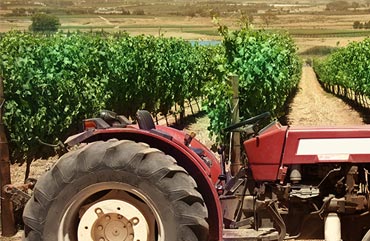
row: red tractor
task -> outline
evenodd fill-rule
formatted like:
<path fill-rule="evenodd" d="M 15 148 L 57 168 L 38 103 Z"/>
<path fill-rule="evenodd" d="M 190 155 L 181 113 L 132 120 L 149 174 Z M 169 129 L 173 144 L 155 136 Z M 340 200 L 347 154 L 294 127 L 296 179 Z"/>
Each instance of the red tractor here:
<path fill-rule="evenodd" d="M 51 241 L 58 240 L 79 241 L 83 240 L 106 241 L 195 241 L 280 240 L 306 237 L 330 240 L 370 240 L 369 186 L 370 154 L 370 130 L 368 126 L 338 128 L 302 128 L 283 126 L 275 120 L 260 130 L 258 123 L 271 116 L 265 113 L 230 126 L 225 131 L 240 131 L 245 136 L 243 157 L 246 165 L 237 165 L 237 173 L 230 175 L 227 166 L 235 163 L 226 156 L 222 147 L 219 151 L 220 158 L 216 158 L 214 154 L 191 135 L 169 127 L 155 125 L 148 111 L 137 111 L 137 124 L 133 124 L 124 117 L 108 111 L 102 111 L 101 117 L 84 120 L 84 131 L 68 139 L 66 143 L 72 147 L 79 143 L 79 148 L 62 156 L 54 166 L 37 181 L 33 193 L 24 210 L 25 240 L 32 241 L 40 240 Z"/>

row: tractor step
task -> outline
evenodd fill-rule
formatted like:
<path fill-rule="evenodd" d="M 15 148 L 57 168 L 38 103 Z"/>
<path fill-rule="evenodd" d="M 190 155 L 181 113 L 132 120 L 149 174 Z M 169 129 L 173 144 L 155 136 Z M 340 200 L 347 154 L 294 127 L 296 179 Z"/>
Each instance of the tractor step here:
<path fill-rule="evenodd" d="M 267 241 L 278 240 L 278 236 L 279 236 L 278 232 L 274 229 L 268 228 L 260 228 L 259 230 L 249 229 L 224 229 L 223 232 L 223 241 L 252 241 L 256 240 L 261 241 Z"/>

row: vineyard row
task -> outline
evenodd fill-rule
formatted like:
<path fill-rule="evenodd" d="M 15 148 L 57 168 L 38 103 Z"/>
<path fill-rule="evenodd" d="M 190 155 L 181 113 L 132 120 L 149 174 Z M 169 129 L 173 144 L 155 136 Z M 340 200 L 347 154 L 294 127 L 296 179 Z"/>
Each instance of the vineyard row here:
<path fill-rule="evenodd" d="M 348 45 L 347 47 L 339 49 L 324 59 L 314 61 L 314 68 L 319 80 L 326 90 L 341 97 L 356 103 L 359 106 L 366 108 L 370 108 L 368 101 L 370 97 L 370 71 L 369 67 L 370 59 L 370 39 L 368 38 L 360 42 L 354 42 Z"/>
<path fill-rule="evenodd" d="M 297 84 L 300 76 L 300 64 L 293 41 L 285 35 L 245 29 L 234 31 L 223 29 L 224 43 L 218 46 L 200 46 L 181 39 L 147 36 L 130 36 L 125 33 L 106 34 L 102 33 L 76 33 L 47 36 L 18 32 L 10 32 L 0 37 L 0 75 L 4 79 L 6 100 L 4 120 L 9 134 L 13 159 L 22 160 L 36 157 L 43 153 L 48 154 L 41 142 L 55 143 L 76 132 L 81 119 L 93 116 L 103 109 L 109 109 L 121 114 L 133 117 L 137 109 L 146 108 L 155 115 L 160 113 L 166 116 L 174 105 L 180 106 L 180 112 L 185 103 L 199 97 L 205 97 L 205 107 L 211 120 L 210 132 L 222 137 L 222 129 L 229 123 L 231 91 L 228 75 L 232 73 L 240 76 L 241 117 L 245 118 L 263 111 L 271 111 L 277 116 L 281 115 L 281 111 L 287 97 Z"/>

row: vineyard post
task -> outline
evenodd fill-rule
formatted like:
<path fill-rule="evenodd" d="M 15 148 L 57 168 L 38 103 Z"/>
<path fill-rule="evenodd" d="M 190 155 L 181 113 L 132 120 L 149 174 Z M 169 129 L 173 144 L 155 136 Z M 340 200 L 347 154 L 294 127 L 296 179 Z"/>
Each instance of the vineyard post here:
<path fill-rule="evenodd" d="M 6 139 L 4 124 L 2 118 L 4 113 L 3 110 L 5 100 L 4 95 L 4 90 L 3 79 L 0 75 L 0 172 L 1 202 L 1 220 L 2 236 L 9 237 L 15 235 L 17 231 L 15 225 L 15 220 L 13 210 L 13 206 L 9 194 L 6 193 L 4 189 L 5 185 L 11 184 L 9 152 L 7 138 Z"/>
<path fill-rule="evenodd" d="M 238 132 L 231 132 L 232 143 L 231 158 L 231 166 L 230 164 L 231 173 L 233 176 L 237 174 L 239 170 L 242 166 L 241 161 L 241 154 L 240 137 L 240 133 Z M 232 106 L 232 124 L 238 123 L 240 121 L 239 110 L 239 80 L 238 76 L 234 75 L 230 75 L 230 79 L 232 86 L 233 91 Z"/>

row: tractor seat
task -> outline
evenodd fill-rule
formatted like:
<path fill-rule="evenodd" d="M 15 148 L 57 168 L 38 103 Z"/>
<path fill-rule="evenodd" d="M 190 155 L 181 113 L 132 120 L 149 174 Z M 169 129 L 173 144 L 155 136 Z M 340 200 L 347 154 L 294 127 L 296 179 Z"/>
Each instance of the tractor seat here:
<path fill-rule="evenodd" d="M 174 139 L 173 138 L 172 136 L 162 131 L 156 129 L 155 124 L 151 115 L 149 111 L 145 110 L 138 110 L 136 114 L 136 117 L 138 125 L 140 129 L 147 130 L 153 133 L 166 138 L 170 140 Z"/>
<path fill-rule="evenodd" d="M 149 130 L 156 129 L 155 126 L 155 124 L 151 115 L 149 111 L 145 110 L 138 110 L 136 114 L 136 118 L 140 129 Z"/>

